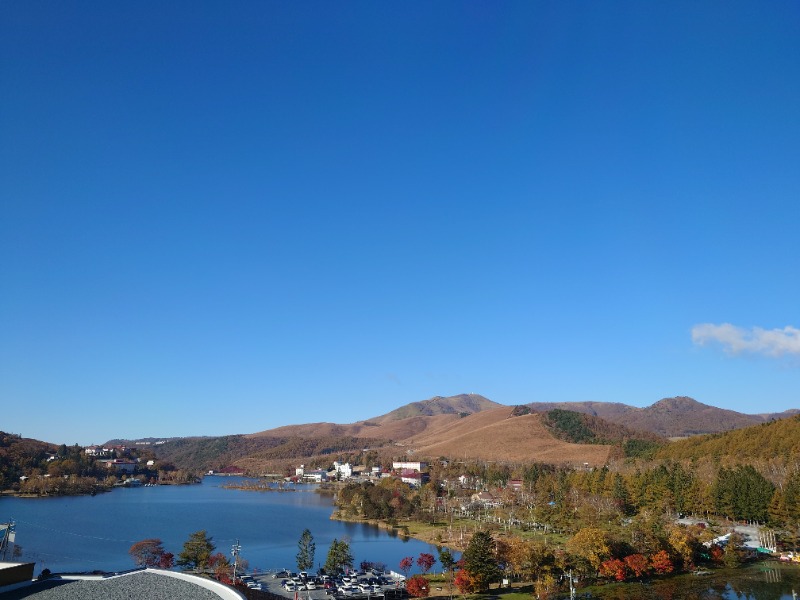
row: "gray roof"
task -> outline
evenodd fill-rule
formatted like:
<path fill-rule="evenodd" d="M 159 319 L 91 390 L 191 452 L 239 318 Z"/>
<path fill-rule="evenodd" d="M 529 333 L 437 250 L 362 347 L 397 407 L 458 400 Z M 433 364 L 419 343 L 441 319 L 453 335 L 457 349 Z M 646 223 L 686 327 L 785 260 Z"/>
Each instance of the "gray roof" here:
<path fill-rule="evenodd" d="M 30 599 L 35 600 L 129 600 L 133 599 L 152 600 L 220 600 L 220 596 L 212 591 L 185 580 L 153 572 L 141 571 L 118 577 L 86 580 L 64 579 L 56 578 L 34 583 L 28 586 L 0 594 L 0 600 Z"/>

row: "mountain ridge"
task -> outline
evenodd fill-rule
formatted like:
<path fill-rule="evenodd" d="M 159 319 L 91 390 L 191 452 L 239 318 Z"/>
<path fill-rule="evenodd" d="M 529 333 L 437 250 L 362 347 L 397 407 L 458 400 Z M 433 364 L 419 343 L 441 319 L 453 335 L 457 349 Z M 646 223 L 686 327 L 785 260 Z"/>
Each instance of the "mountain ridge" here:
<path fill-rule="evenodd" d="M 428 459 L 449 456 L 483 460 L 551 462 L 561 464 L 603 465 L 613 456 L 624 456 L 631 442 L 649 448 L 657 438 L 676 437 L 705 433 L 717 433 L 764 422 L 791 412 L 750 415 L 706 405 L 688 397 L 664 398 L 645 408 L 638 408 L 619 403 L 534 403 L 514 406 L 502 405 L 477 394 L 459 394 L 450 397 L 437 396 L 402 406 L 388 413 L 350 424 L 312 423 L 283 426 L 253 433 L 170 442 L 157 447 L 157 452 L 180 466 L 193 465 L 208 469 L 217 469 L 230 464 L 246 465 L 249 472 L 288 466 L 290 462 L 324 464 L 337 458 L 358 461 L 368 452 L 386 461 L 401 456 Z M 546 415 L 555 408 L 585 414 L 589 420 L 561 419 L 561 424 L 586 432 L 586 426 L 594 433 L 577 437 L 564 436 Z"/>
<path fill-rule="evenodd" d="M 707 405 L 687 396 L 675 396 L 661 399 L 649 406 L 640 408 L 620 403 L 586 402 L 532 403 L 524 405 L 537 412 L 546 412 L 555 408 L 589 414 L 634 429 L 645 431 L 672 438 L 723 432 L 759 424 L 792 416 L 799 413 L 799 409 L 791 409 L 778 413 L 748 414 Z"/>

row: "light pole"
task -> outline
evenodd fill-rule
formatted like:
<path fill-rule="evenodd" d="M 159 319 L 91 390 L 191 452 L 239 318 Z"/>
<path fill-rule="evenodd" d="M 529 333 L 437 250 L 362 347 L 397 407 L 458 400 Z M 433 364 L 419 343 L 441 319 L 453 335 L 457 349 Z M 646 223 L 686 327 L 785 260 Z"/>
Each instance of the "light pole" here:
<path fill-rule="evenodd" d="M 238 562 L 238 558 L 241 548 L 240 544 L 237 538 L 236 543 L 232 546 L 232 550 L 231 552 L 234 558 L 233 573 L 233 585 L 237 584 L 236 583 L 236 574 Z"/>

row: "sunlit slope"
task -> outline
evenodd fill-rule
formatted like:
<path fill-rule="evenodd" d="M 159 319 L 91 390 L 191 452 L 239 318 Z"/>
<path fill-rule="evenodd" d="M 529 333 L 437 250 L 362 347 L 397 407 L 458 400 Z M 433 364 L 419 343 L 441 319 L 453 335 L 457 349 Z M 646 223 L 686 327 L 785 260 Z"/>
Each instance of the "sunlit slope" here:
<path fill-rule="evenodd" d="M 658 453 L 658 457 L 679 460 L 686 460 L 710 458 L 738 462 L 759 460 L 768 461 L 776 459 L 781 461 L 800 460 L 800 415 L 725 433 L 697 436 L 677 441 L 661 449 Z"/>
<path fill-rule="evenodd" d="M 573 444 L 556 439 L 542 424 L 541 415 L 535 414 L 512 416 L 512 408 L 502 408 L 482 412 L 462 418 L 439 429 L 431 429 L 407 440 L 405 444 L 415 457 L 435 458 L 441 456 L 468 459 L 516 461 L 532 461 L 559 464 L 579 464 L 602 465 L 608 462 L 612 447 L 607 445 L 583 444 Z"/>

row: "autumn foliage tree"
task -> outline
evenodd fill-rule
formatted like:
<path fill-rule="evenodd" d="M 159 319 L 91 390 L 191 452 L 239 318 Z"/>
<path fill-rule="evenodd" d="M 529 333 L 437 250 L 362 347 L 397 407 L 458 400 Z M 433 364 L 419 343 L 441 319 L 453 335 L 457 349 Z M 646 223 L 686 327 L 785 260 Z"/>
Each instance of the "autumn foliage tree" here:
<path fill-rule="evenodd" d="M 633 554 L 625 557 L 624 562 L 631 575 L 636 578 L 640 578 L 648 572 L 650 568 L 650 564 L 647 558 L 641 554 Z"/>
<path fill-rule="evenodd" d="M 599 570 L 601 563 L 609 557 L 611 552 L 607 534 L 603 530 L 592 527 L 580 529 L 566 544 L 566 548 L 569 553 L 585 559 L 595 570 Z"/>
<path fill-rule="evenodd" d="M 216 579 L 224 583 L 231 583 L 231 564 L 225 555 L 220 552 L 210 555 L 207 564 L 208 568 L 212 570 Z"/>
<path fill-rule="evenodd" d="M 420 568 L 422 570 L 423 574 L 428 572 L 433 566 L 436 562 L 436 558 L 432 554 L 428 553 L 421 553 L 417 559 L 416 563 Z"/>
<path fill-rule="evenodd" d="M 414 597 L 421 598 L 428 597 L 430 593 L 430 586 L 427 578 L 422 575 L 415 575 L 406 581 L 406 589 L 409 594 Z"/>
<path fill-rule="evenodd" d="M 625 562 L 616 558 L 614 559 L 610 559 L 602 562 L 599 567 L 599 572 L 602 577 L 612 578 L 618 581 L 624 581 L 627 575 Z"/>
<path fill-rule="evenodd" d="M 399 566 L 404 575 L 408 578 L 411 568 L 413 567 L 414 561 L 413 557 L 409 556 L 401 559 Z"/>
<path fill-rule="evenodd" d="M 662 575 L 671 573 L 674 569 L 674 565 L 669 555 L 665 550 L 661 550 L 653 555 L 651 558 L 651 564 L 654 571 L 659 574 Z"/>
<path fill-rule="evenodd" d="M 151 538 L 134 543 L 129 549 L 129 553 L 137 566 L 152 567 L 156 567 L 168 569 L 174 566 L 174 556 L 171 552 L 166 552 L 160 539 L 155 538 Z"/>
<path fill-rule="evenodd" d="M 460 569 L 457 573 L 454 579 L 454 584 L 461 594 L 468 594 L 476 591 L 476 582 L 467 569 Z"/>

